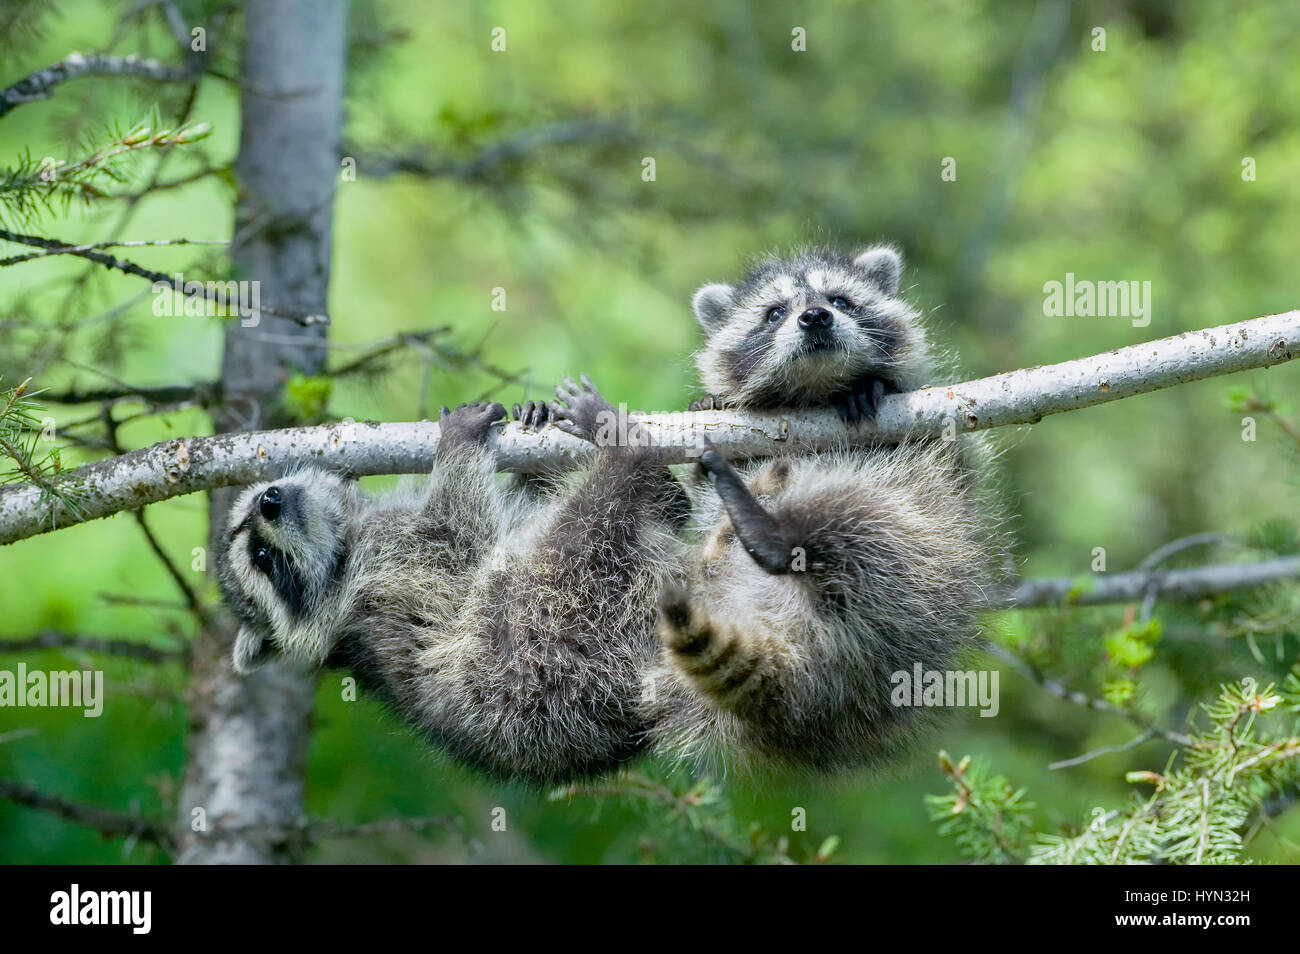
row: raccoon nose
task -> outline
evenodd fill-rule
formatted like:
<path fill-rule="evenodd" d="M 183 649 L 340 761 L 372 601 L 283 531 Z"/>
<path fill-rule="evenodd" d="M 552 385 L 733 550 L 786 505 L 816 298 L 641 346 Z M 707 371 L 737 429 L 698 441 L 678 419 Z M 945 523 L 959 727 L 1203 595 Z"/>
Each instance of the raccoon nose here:
<path fill-rule="evenodd" d="M 265 520 L 274 522 L 280 515 L 282 507 L 281 491 L 274 486 L 267 489 L 261 497 L 259 504 L 260 513 Z"/>
<path fill-rule="evenodd" d="M 827 327 L 832 323 L 832 314 L 824 308 L 809 308 L 798 317 L 798 324 L 800 328 L 811 331 Z"/>

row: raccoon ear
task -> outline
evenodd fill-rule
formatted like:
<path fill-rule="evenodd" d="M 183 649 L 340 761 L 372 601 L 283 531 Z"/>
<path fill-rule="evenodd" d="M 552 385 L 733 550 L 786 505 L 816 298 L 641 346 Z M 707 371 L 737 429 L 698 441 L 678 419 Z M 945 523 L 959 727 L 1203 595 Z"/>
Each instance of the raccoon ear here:
<path fill-rule="evenodd" d="M 901 257 L 897 251 L 887 246 L 880 246 L 861 252 L 854 260 L 854 265 L 865 272 L 869 279 L 889 295 L 893 295 L 899 290 L 902 264 Z"/>
<path fill-rule="evenodd" d="M 275 649 L 261 636 L 247 626 L 241 626 L 236 638 L 233 656 L 234 671 L 242 675 L 250 673 L 270 661 L 277 655 Z"/>
<path fill-rule="evenodd" d="M 692 308 L 697 319 L 706 331 L 711 332 L 722 323 L 734 300 L 734 287 L 726 284 L 707 284 L 700 288 L 692 297 Z"/>

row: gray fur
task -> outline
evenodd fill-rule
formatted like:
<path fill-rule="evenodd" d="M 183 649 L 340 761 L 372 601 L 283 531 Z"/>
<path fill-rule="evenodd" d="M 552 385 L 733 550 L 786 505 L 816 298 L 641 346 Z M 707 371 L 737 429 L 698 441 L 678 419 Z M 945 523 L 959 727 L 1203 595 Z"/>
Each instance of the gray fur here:
<path fill-rule="evenodd" d="M 734 288 L 726 284 L 708 284 L 698 289 L 692 299 L 692 308 L 697 319 L 707 333 L 714 331 L 727 317 L 733 304 Z"/>
<path fill-rule="evenodd" d="M 975 611 L 998 563 L 999 547 L 983 492 L 977 449 L 961 443 L 929 440 L 787 456 L 741 469 L 744 484 L 725 501 L 704 486 L 693 511 L 703 537 L 685 586 L 665 592 L 659 628 L 665 651 L 654 677 L 661 690 L 653 721 L 659 748 L 674 757 L 717 760 L 741 766 L 833 770 L 875 764 L 902 750 L 934 713 L 891 705 L 891 673 L 951 668 L 976 636 Z M 707 387 L 725 406 L 805 406 L 829 402 L 857 379 L 885 378 L 899 391 L 922 385 L 933 364 L 915 313 L 897 297 L 899 257 L 892 249 L 876 249 L 851 257 L 814 249 L 759 264 L 735 288 L 731 312 L 715 316 L 698 364 Z M 785 302 L 788 322 L 805 307 L 824 306 L 848 296 L 850 309 L 834 308 L 840 360 L 804 359 L 792 342 L 765 335 L 756 358 L 749 350 L 764 309 Z M 775 540 L 790 557 L 773 562 L 769 546 Z M 742 498 L 757 499 L 761 512 L 745 506 Z"/>
<path fill-rule="evenodd" d="M 893 247 L 883 246 L 869 249 L 857 255 L 852 263 L 867 275 L 868 279 L 878 286 L 885 294 L 894 295 L 899 291 L 902 265 L 901 254 Z"/>
<path fill-rule="evenodd" d="M 662 467 L 654 480 L 635 449 L 604 448 L 586 473 L 554 494 L 521 493 L 497 479 L 491 455 L 473 439 L 451 440 L 459 411 L 444 414 L 443 438 L 429 483 L 370 498 L 326 471 L 304 470 L 274 483 L 300 510 L 269 523 L 259 514 L 259 501 L 270 484 L 251 486 L 235 505 L 219 568 L 223 593 L 249 634 L 237 643 L 237 665 L 245 666 L 258 655 L 254 640 L 263 640 L 296 661 L 345 667 L 455 757 L 498 777 L 542 784 L 605 772 L 637 754 L 647 739 L 641 680 L 658 653 L 654 635 L 656 595 L 681 558 L 671 522 L 673 484 Z M 304 569 L 337 563 L 333 578 L 323 586 L 305 585 L 305 606 L 297 615 L 249 558 L 249 534 L 271 540 Z"/>
<path fill-rule="evenodd" d="M 878 762 L 904 748 L 931 713 L 890 705 L 890 675 L 897 670 L 949 668 L 975 637 L 974 613 L 998 550 L 979 491 L 981 471 L 968 447 L 936 440 L 799 455 L 747 467 L 739 493 L 751 495 L 748 510 L 703 486 L 693 503 L 703 539 L 688 557 L 675 535 L 676 486 L 648 451 L 605 446 L 575 484 L 548 494 L 520 493 L 497 481 L 470 407 L 444 417 L 442 441 L 430 484 L 374 499 L 321 470 L 286 477 L 286 513 L 271 527 L 258 511 L 265 484 L 249 489 L 235 508 L 221 563 L 222 591 L 244 624 L 235 663 L 246 668 L 276 651 L 307 663 L 344 665 L 455 756 L 500 777 L 550 782 L 608 771 L 653 744 L 672 759 L 833 770 Z M 881 381 L 897 391 L 919 386 L 933 372 L 930 349 L 914 312 L 898 296 L 898 253 L 876 248 L 853 258 L 815 249 L 758 265 L 737 285 L 705 286 L 692 303 L 709 337 L 698 361 L 706 385 L 731 407 L 809 406 L 878 397 Z M 560 426 L 591 441 L 608 403 L 586 382 L 560 387 Z M 250 563 L 249 536 L 255 532 L 289 557 L 280 588 Z M 826 310 L 824 349 L 802 351 L 788 324 L 813 307 Z M 786 307 L 786 318 L 754 334 L 767 309 Z M 786 567 L 773 541 L 803 556 Z"/>
<path fill-rule="evenodd" d="M 892 391 L 905 391 L 920 385 L 934 374 L 934 361 L 917 313 L 898 295 L 901 260 L 896 250 L 879 246 L 852 257 L 822 249 L 806 249 L 782 258 L 758 262 L 737 285 L 706 285 L 695 294 L 694 309 L 706 333 L 705 346 L 696 356 L 702 384 L 709 393 L 742 407 L 802 407 L 823 405 L 855 380 L 869 374 L 884 380 Z M 813 306 L 827 309 L 833 317 L 827 347 L 816 355 L 796 359 L 794 351 L 804 343 L 797 324 L 799 315 Z M 773 323 L 767 317 L 774 306 L 786 309 L 783 320 Z M 848 303 L 844 309 L 831 303 L 842 297 Z"/>

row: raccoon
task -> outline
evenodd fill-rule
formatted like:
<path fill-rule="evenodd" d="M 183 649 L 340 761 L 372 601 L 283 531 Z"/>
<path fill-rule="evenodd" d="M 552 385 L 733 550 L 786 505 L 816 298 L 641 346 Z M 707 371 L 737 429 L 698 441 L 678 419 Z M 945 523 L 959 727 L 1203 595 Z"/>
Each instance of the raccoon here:
<path fill-rule="evenodd" d="M 823 451 L 804 450 L 737 470 L 713 446 L 706 446 L 698 461 L 709 482 L 693 505 L 702 537 L 684 581 L 670 583 L 662 593 L 659 630 L 664 652 L 652 678 L 661 689 L 653 721 L 657 745 L 671 755 L 749 766 L 834 771 L 883 762 L 906 748 L 928 721 L 928 713 L 892 703 L 895 673 L 949 668 L 976 636 L 976 611 L 998 566 L 997 543 L 982 490 L 980 455 L 959 442 L 912 440 Z M 833 407 L 852 425 L 873 418 L 882 396 L 926 384 L 936 365 L 918 316 L 898 294 L 902 260 L 894 249 L 879 246 L 852 257 L 812 249 L 759 264 L 737 285 L 708 284 L 694 295 L 693 308 L 707 339 L 696 359 L 708 396 L 691 408 Z"/>
<path fill-rule="evenodd" d="M 707 337 L 704 347 L 695 358 L 707 396 L 691 406 L 694 411 L 721 408 L 801 408 L 831 405 L 850 423 L 870 418 L 884 394 L 916 388 L 934 374 L 934 355 L 916 314 L 898 294 L 902 259 L 892 247 L 876 247 L 851 258 L 829 250 L 809 249 L 784 258 L 767 259 L 752 268 L 738 285 L 708 284 L 695 292 L 692 308 Z"/>
<path fill-rule="evenodd" d="M 601 448 L 576 483 L 539 494 L 499 483 L 484 437 L 505 413 L 501 404 L 479 403 L 440 412 L 441 440 L 428 484 L 368 498 L 352 482 L 320 469 L 307 469 L 247 489 L 233 508 L 219 560 L 219 580 L 225 600 L 242 622 L 234 648 L 234 666 L 243 673 L 278 655 L 309 665 L 344 668 L 455 758 L 497 778 L 543 785 L 604 773 L 636 756 L 646 744 L 650 727 L 641 701 L 643 677 L 657 657 L 656 597 L 681 564 L 682 493 L 666 468 L 648 461 L 642 448 L 625 446 Z M 594 441 L 600 415 L 613 410 L 586 378 L 557 387 L 557 404 L 515 405 L 515 416 L 531 428 L 551 424 Z"/>

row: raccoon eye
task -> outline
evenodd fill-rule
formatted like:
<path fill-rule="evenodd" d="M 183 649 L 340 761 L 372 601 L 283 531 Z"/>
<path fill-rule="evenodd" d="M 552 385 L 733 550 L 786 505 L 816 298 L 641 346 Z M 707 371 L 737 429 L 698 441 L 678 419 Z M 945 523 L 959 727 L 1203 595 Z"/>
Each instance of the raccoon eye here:
<path fill-rule="evenodd" d="M 842 296 L 837 296 L 830 299 L 830 304 L 837 309 L 841 311 L 848 311 L 853 308 L 853 304 L 847 299 Z"/>
<path fill-rule="evenodd" d="M 262 517 L 268 521 L 273 521 L 279 517 L 281 512 L 281 493 L 277 487 L 272 486 L 265 491 L 261 497 L 259 506 Z"/>
<path fill-rule="evenodd" d="M 271 572 L 272 566 L 271 549 L 266 546 L 257 546 L 253 552 L 253 556 L 252 561 L 255 567 L 269 576 Z"/>
<path fill-rule="evenodd" d="M 766 320 L 770 323 L 774 324 L 784 320 L 787 314 L 786 307 L 778 305 L 769 309 L 766 314 Z"/>

